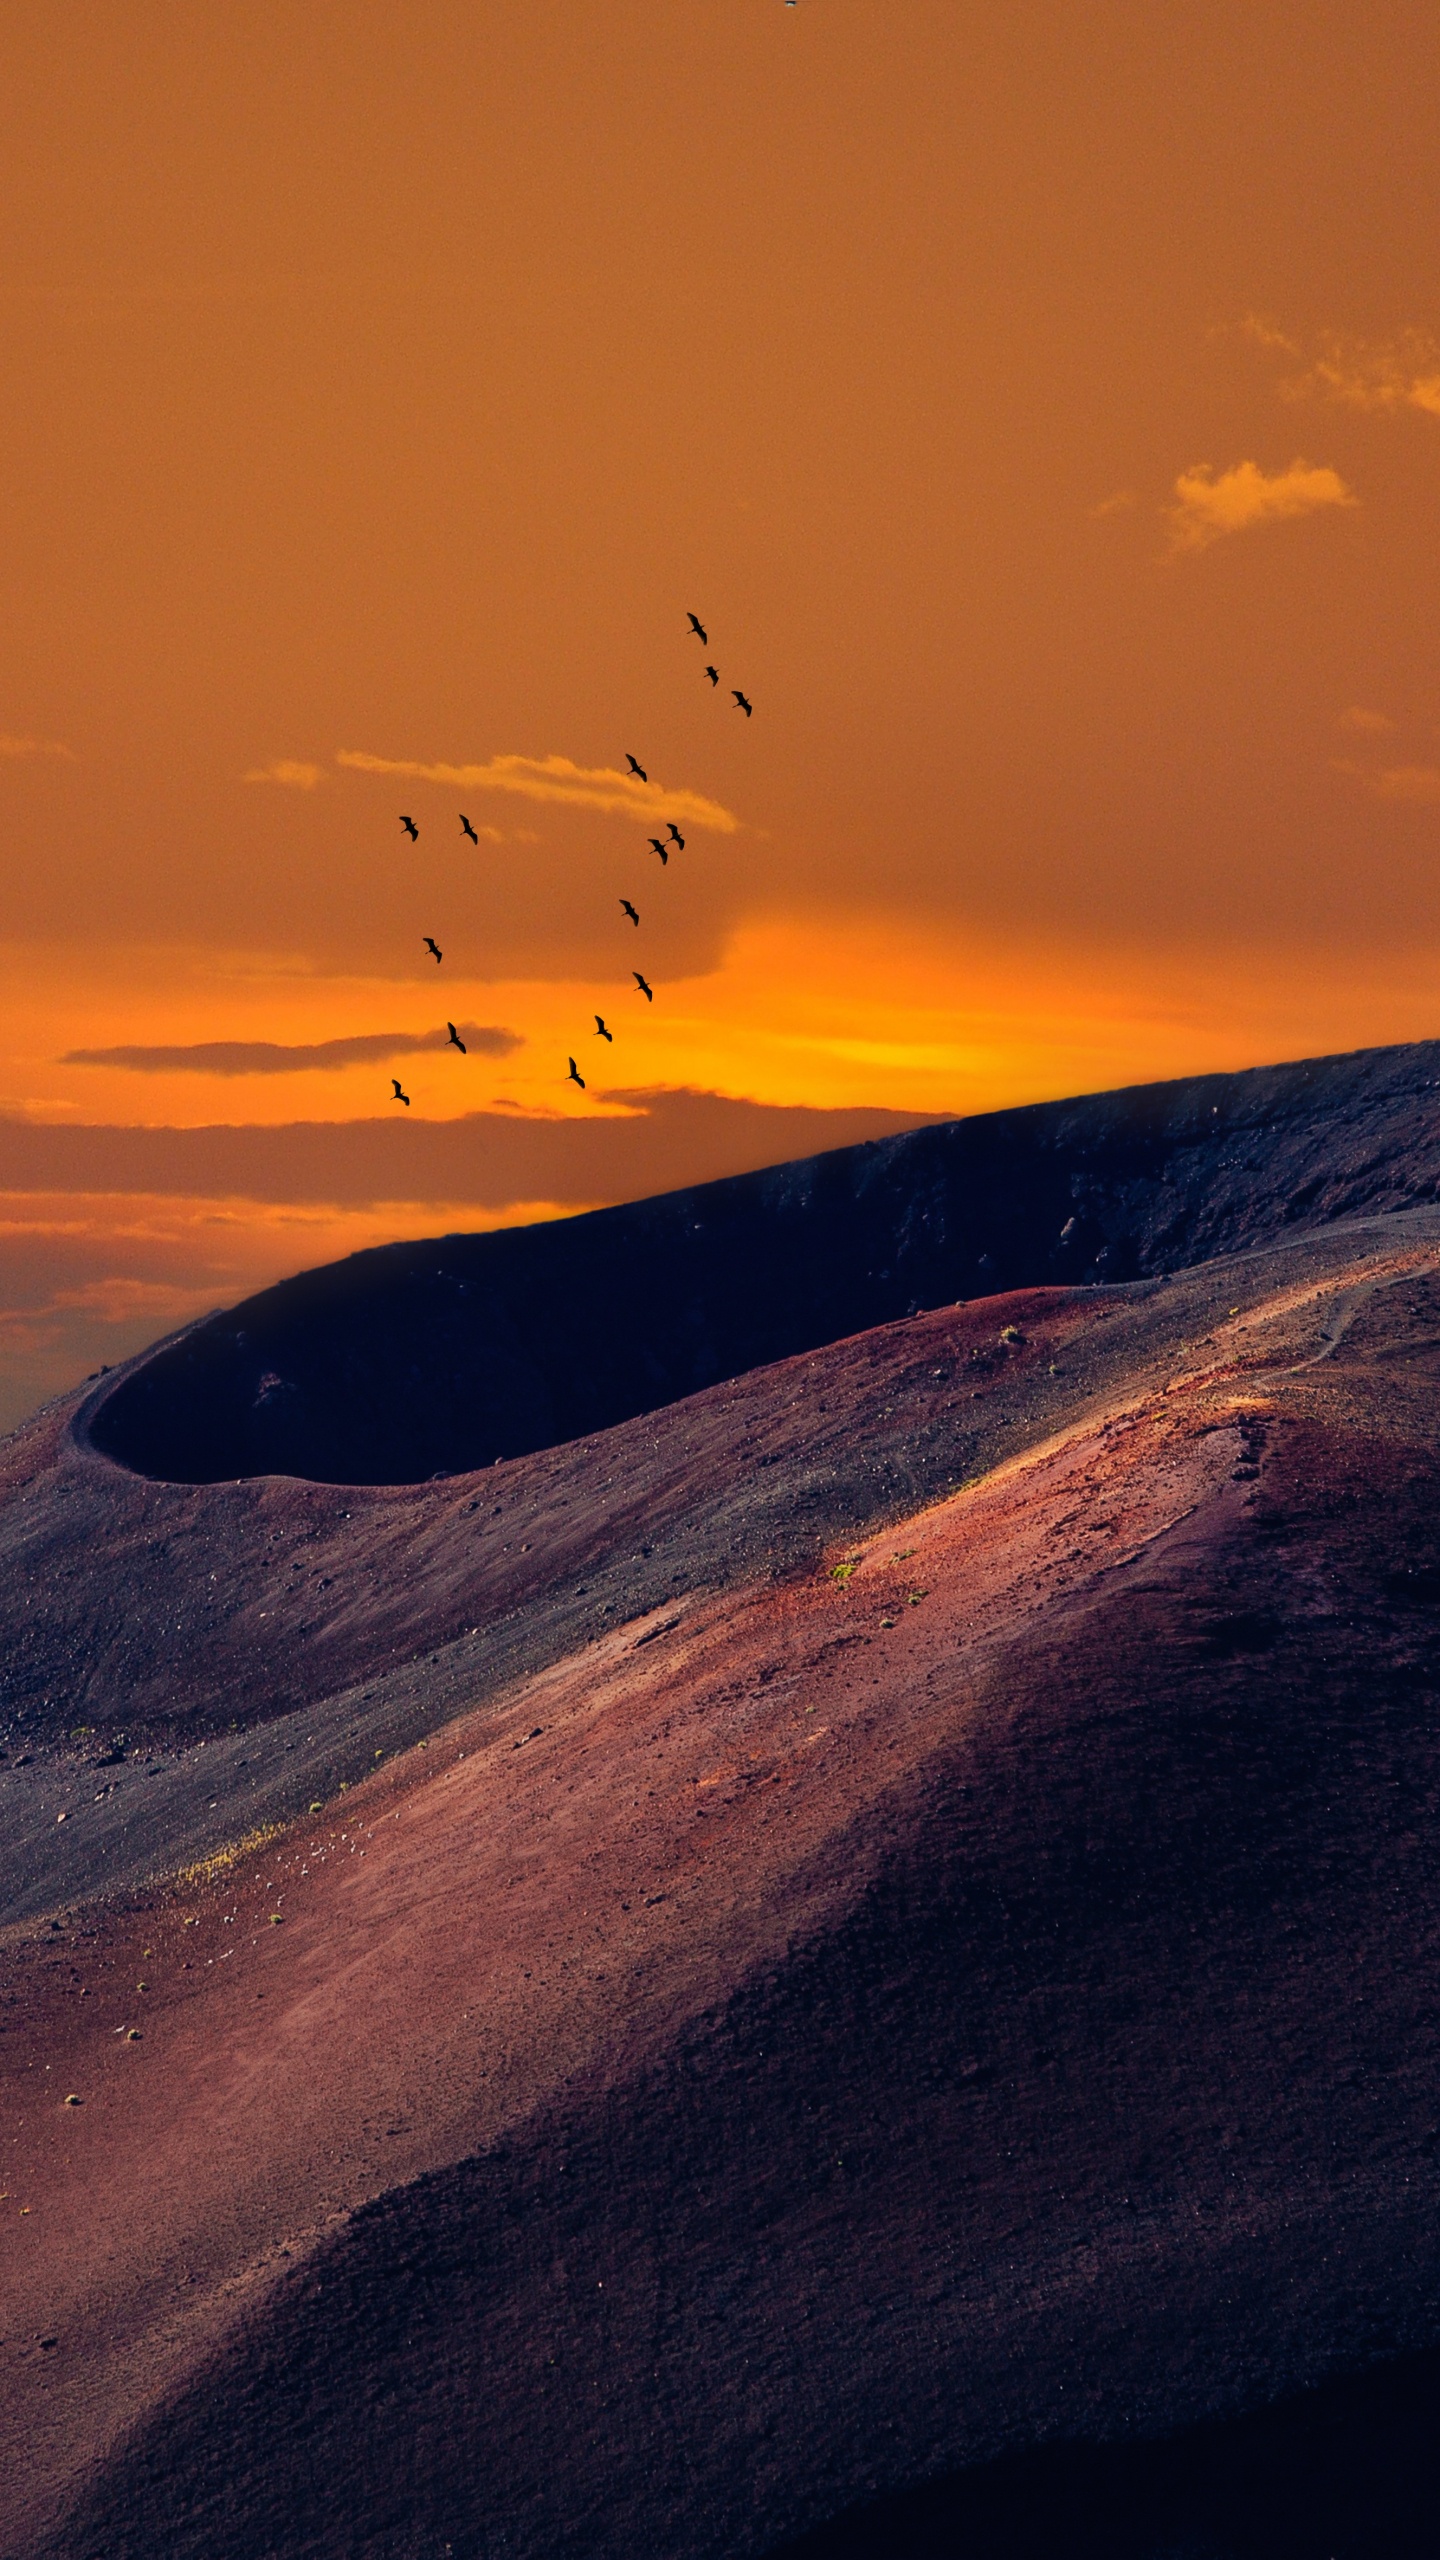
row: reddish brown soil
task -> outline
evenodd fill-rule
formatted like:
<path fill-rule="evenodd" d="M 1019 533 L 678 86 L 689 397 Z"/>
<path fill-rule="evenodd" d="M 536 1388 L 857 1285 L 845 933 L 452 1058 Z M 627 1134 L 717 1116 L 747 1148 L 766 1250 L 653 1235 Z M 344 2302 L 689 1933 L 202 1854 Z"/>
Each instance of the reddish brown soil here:
<path fill-rule="evenodd" d="M 0 1925 L 165 1871 L 268 1820 L 289 1817 L 514 1678 L 683 1593 L 813 1566 L 827 1540 L 903 1513 L 1032 1441 L 1143 1359 L 1166 1292 L 1116 1297 L 1123 1323 L 1097 1322 L 1095 1294 L 1053 1291 L 936 1312 L 728 1384 L 602 1435 L 453 1481 L 414 1487 L 334 1489 L 283 1479 L 219 1486 L 157 1485 L 128 1476 L 91 1450 L 62 1410 L 11 1443 L 0 1499 L 0 1646 L 11 1703 L 8 1767 L 0 1764 Z M 1064 1349 L 1082 1323 L 1087 1351 L 1078 1370 Z M 999 1338 L 1019 1314 L 1024 1341 Z"/>
<path fill-rule="evenodd" d="M 12 1930 L 4 1977 L 6 2553 L 144 2555 L 759 2554 L 858 2501 L 1056 2435 L 1105 2436 L 1188 2423 L 1440 2337 L 1436 1632 L 1440 1595 L 1435 1411 L 1440 1265 L 1432 1218 L 1197 1277 L 1158 1296 L 1064 1297 L 930 1316 L 722 1389 L 589 1446 L 594 1501 L 572 1529 L 562 1453 L 532 1460 L 532 1564 L 491 1563 L 487 1608 L 564 1583 L 601 1552 L 612 1493 L 628 1539 L 672 1512 L 713 1521 L 753 1453 L 856 1466 L 911 1372 L 1028 1384 L 1011 1445 L 975 1482 L 879 1527 L 778 1556 L 708 1529 L 706 1582 L 564 1645 L 498 1692 L 472 1661 L 473 1695 L 360 1785 L 208 1873 Z M 335 1609 L 362 1651 L 433 1624 L 471 1484 L 364 1497 Z M 69 1458 L 56 1441 L 25 1482 L 58 1519 Z M 197 1536 L 235 1488 L 141 1488 L 139 1499 L 193 1503 Z M 264 1485 L 244 1499 L 303 1514 L 316 1489 Z M 243 1714 L 277 1704 L 236 1672 Z"/>

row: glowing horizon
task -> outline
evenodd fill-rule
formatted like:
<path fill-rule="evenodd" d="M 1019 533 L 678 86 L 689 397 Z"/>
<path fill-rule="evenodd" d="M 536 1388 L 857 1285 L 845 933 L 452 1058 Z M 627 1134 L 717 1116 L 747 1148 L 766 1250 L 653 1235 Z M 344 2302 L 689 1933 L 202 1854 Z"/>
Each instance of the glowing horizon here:
<path fill-rule="evenodd" d="M 0 1119 L 96 1133 L 73 1219 L 44 1186 L 0 1201 L 0 1414 L 144 1338 L 144 1324 L 384 1229 L 384 1204 L 289 1204 L 208 1192 L 160 1217 L 118 1178 L 127 1131 L 241 1127 L 299 1158 L 295 1130 L 385 1120 L 400 1070 L 414 1124 L 494 1113 L 604 1129 L 561 1200 L 517 1159 L 514 1200 L 437 1198 L 435 1218 L 482 1223 L 604 1198 L 603 1149 L 650 1095 L 702 1098 L 653 1117 L 646 1180 L 680 1182 L 717 1157 L 719 1095 L 739 1150 L 770 1145 L 781 1115 L 954 1113 L 1427 1033 L 1440 951 L 1440 715 L 1428 574 L 1440 501 L 1440 286 L 1431 145 L 1440 69 L 1429 31 L 1400 13 L 1317 12 L 1309 36 L 1209 0 L 1185 33 L 1133 0 L 1091 23 L 1049 0 L 1004 15 L 919 0 L 898 19 L 864 0 L 680 14 L 659 0 L 594 11 L 422 0 L 402 23 L 335 29 L 286 0 L 256 42 L 230 22 L 106 24 L 63 4 L 0 38 L 17 139 L 0 177 L 6 239 L 7 613 L 0 649 Z M 422 1232 L 426 1203 L 390 1202 L 394 1232 Z M 661 132 L 665 191 L 636 135 Z"/>

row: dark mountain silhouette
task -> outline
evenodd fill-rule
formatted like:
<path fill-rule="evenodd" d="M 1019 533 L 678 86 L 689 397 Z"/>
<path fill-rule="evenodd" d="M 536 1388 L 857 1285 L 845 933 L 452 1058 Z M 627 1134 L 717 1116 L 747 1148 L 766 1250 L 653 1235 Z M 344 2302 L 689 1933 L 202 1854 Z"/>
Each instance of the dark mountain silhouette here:
<path fill-rule="evenodd" d="M 137 1471 L 191 1481 L 280 1472 L 339 1482 L 401 1482 L 489 1463 L 607 1426 L 773 1359 L 942 1303 L 1041 1282 L 1115 1282 L 1170 1271 L 1294 1227 L 1433 1197 L 1440 1172 L 1440 1044 L 1427 1043 L 982 1115 L 564 1222 L 378 1249 L 287 1282 L 195 1327 L 144 1361 L 108 1394 L 90 1427 L 96 1446 Z"/>

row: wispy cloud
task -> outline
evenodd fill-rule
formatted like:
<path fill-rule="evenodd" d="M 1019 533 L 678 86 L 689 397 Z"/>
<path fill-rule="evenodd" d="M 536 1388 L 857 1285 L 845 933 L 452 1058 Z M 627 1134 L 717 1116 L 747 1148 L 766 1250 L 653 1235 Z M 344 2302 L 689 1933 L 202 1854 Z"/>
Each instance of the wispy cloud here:
<path fill-rule="evenodd" d="M 302 790 L 313 790 L 327 778 L 324 767 L 313 763 L 291 759 L 277 759 L 266 765 L 248 770 L 242 778 L 246 783 L 275 785 Z"/>
<path fill-rule="evenodd" d="M 1372 787 L 1381 799 L 1413 804 L 1432 804 L 1440 802 L 1440 770 L 1430 766 L 1404 765 L 1380 770 L 1372 779 Z"/>
<path fill-rule="evenodd" d="M 195 1073 L 225 1077 L 337 1070 L 400 1056 L 444 1050 L 450 1045 L 447 1026 L 418 1035 L 402 1032 L 379 1032 L 309 1044 L 282 1044 L 259 1041 L 210 1042 L 179 1046 L 127 1046 L 75 1050 L 65 1054 L 61 1064 L 115 1067 L 147 1073 Z M 499 1027 L 462 1023 L 456 1027 L 470 1051 L 493 1057 L 507 1056 L 524 1044 L 519 1035 Z"/>
<path fill-rule="evenodd" d="M 1296 519 L 1332 507 L 1354 508 L 1359 502 L 1335 470 L 1298 459 L 1285 470 L 1268 475 L 1254 461 L 1243 461 L 1220 473 L 1203 463 L 1177 476 L 1174 505 L 1168 510 L 1172 547 L 1177 552 L 1198 552 L 1220 539 L 1258 525 Z"/>
<path fill-rule="evenodd" d="M 1280 329 L 1277 324 L 1259 314 L 1249 313 L 1239 325 L 1240 332 L 1268 351 L 1283 353 L 1298 360 L 1303 354 L 1301 343 Z M 1229 324 L 1222 324 L 1212 334 L 1221 338 L 1229 334 Z"/>
<path fill-rule="evenodd" d="M 200 1127 L 42 1126 L 0 1112 L 0 1220 L 6 1193 L 186 1195 L 309 1206 L 423 1201 L 488 1209 L 539 1202 L 583 1206 L 640 1197 L 891 1134 L 935 1116 L 916 1110 L 764 1104 L 695 1089 L 646 1087 L 607 1091 L 605 1112 L 544 1117 L 482 1109 L 452 1118 L 400 1117 Z M 118 1218 L 110 1207 L 106 1230 L 113 1235 Z"/>
<path fill-rule="evenodd" d="M 1398 725 L 1394 719 L 1382 712 L 1352 704 L 1340 715 L 1339 726 L 1354 733 L 1379 736 L 1394 733 Z"/>
<path fill-rule="evenodd" d="M 1369 768 L 1350 759 L 1332 759 L 1331 769 L 1350 777 L 1375 796 L 1394 803 L 1417 805 L 1432 805 L 1440 801 L 1440 769 L 1430 766 L 1409 764 L 1383 768 Z"/>
<path fill-rule="evenodd" d="M 1268 351 L 1285 356 L 1300 368 L 1281 383 L 1282 392 L 1289 398 L 1321 397 L 1363 411 L 1386 413 L 1415 409 L 1440 419 L 1440 344 L 1426 332 L 1411 328 L 1388 340 L 1373 341 L 1325 331 L 1309 347 L 1253 314 L 1243 323 L 1246 334 Z"/>
<path fill-rule="evenodd" d="M 0 733 L 0 758 L 50 757 L 68 761 L 78 761 L 72 749 L 60 742 L 4 733 Z"/>
<path fill-rule="evenodd" d="M 538 759 L 514 754 L 494 756 L 487 763 L 456 765 L 384 758 L 356 751 L 340 751 L 335 762 L 349 770 L 410 781 L 424 781 L 469 791 L 499 790 L 540 801 L 622 815 L 647 824 L 662 816 L 688 821 L 693 827 L 728 833 L 736 831 L 740 820 L 724 806 L 689 790 L 673 790 L 611 768 L 585 768 L 558 754 Z"/>
<path fill-rule="evenodd" d="M 1138 493 L 1129 488 L 1122 488 L 1088 509 L 1091 518 L 1099 520 L 1132 510 L 1138 503 Z"/>

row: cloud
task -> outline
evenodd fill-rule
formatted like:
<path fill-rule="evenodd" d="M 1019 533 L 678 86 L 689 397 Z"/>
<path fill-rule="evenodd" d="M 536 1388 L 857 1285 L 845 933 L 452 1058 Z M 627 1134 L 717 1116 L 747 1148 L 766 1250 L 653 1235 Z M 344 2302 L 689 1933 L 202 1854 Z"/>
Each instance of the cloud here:
<path fill-rule="evenodd" d="M 1440 419 L 1440 344 L 1425 331 L 1411 328 L 1380 342 L 1323 331 L 1309 348 L 1265 319 L 1251 314 L 1242 325 L 1245 334 L 1261 347 L 1293 360 L 1300 368 L 1281 382 L 1282 393 L 1291 400 L 1315 397 L 1376 414 L 1415 409 Z"/>
<path fill-rule="evenodd" d="M 1333 759 L 1331 769 L 1353 778 L 1376 796 L 1391 802 L 1414 805 L 1432 805 L 1440 802 L 1440 769 L 1428 766 L 1406 765 L 1376 770 L 1367 768 L 1349 759 Z"/>
<path fill-rule="evenodd" d="M 290 759 L 277 759 L 267 765 L 249 770 L 243 777 L 244 782 L 276 785 L 303 790 L 312 790 L 327 778 L 324 768 L 312 763 Z"/>
<path fill-rule="evenodd" d="M 490 1109 L 440 1121 L 421 1117 L 187 1128 L 43 1124 L 0 1114 L 0 1192 L 140 1194 L 335 1206 L 430 1202 L 492 1210 L 536 1200 L 578 1207 L 630 1199 L 892 1134 L 941 1115 L 870 1108 L 770 1105 L 684 1088 L 637 1090 L 615 1088 L 596 1097 L 622 1111 L 558 1113 L 554 1118 Z"/>
<path fill-rule="evenodd" d="M 1392 801 L 1414 804 L 1432 804 L 1440 802 L 1440 768 L 1407 765 L 1382 770 L 1372 778 L 1372 786 L 1378 797 Z"/>
<path fill-rule="evenodd" d="M 1297 359 L 1304 353 L 1300 343 L 1281 331 L 1278 326 L 1261 315 L 1250 313 L 1240 324 L 1241 332 L 1266 349 L 1285 353 Z M 1217 335 L 1225 334 L 1223 329 L 1213 333 Z"/>
<path fill-rule="evenodd" d="M 748 1103 L 708 1092 L 607 1094 L 630 1105 L 626 1116 L 568 1114 L 552 1119 L 482 1112 L 448 1124 L 419 1119 L 183 1130 L 68 1127 L 61 1132 L 0 1114 L 0 1431 L 104 1363 L 127 1359 L 159 1331 L 301 1270 L 396 1238 L 490 1228 L 643 1196 L 913 1127 L 930 1115 L 866 1109 L 787 1108 Z"/>
<path fill-rule="evenodd" d="M 1416 336 L 1411 342 L 1409 356 L 1396 349 L 1351 350 L 1319 359 L 1312 369 L 1310 380 L 1316 388 L 1338 402 L 1367 411 L 1391 412 L 1410 407 L 1440 419 L 1440 351 Z"/>
<path fill-rule="evenodd" d="M 444 1026 L 420 1035 L 399 1032 L 381 1032 L 306 1044 L 289 1045 L 258 1041 L 209 1042 L 182 1046 L 126 1046 L 66 1052 L 60 1064 L 116 1067 L 147 1073 L 196 1073 L 226 1077 L 232 1076 L 338 1070 L 400 1056 L 445 1050 L 449 1045 L 448 1029 Z M 470 1050 L 488 1056 L 507 1056 L 524 1044 L 519 1036 L 503 1028 L 463 1023 L 456 1027 Z"/>
<path fill-rule="evenodd" d="M 73 751 L 61 742 L 39 739 L 32 737 L 0 733 L 0 758 L 50 757 L 70 761 L 78 761 Z"/>
<path fill-rule="evenodd" d="M 1395 733 L 1398 725 L 1394 719 L 1381 712 L 1354 705 L 1347 708 L 1340 716 L 1339 725 L 1349 731 L 1363 734 L 1378 735 Z"/>
<path fill-rule="evenodd" d="M 1359 502 L 1334 470 L 1298 459 L 1285 470 L 1268 475 L 1253 461 L 1243 461 L 1220 473 L 1203 463 L 1179 475 L 1175 483 L 1176 504 L 1168 511 L 1173 549 L 1182 552 L 1200 551 L 1225 536 L 1265 523 L 1290 520 L 1332 507 L 1355 507 Z"/>
<path fill-rule="evenodd" d="M 354 751 L 340 751 L 335 762 L 346 769 L 400 779 L 430 782 L 468 791 L 499 790 L 542 801 L 626 816 L 648 824 L 661 817 L 687 820 L 692 826 L 724 833 L 736 832 L 740 820 L 723 806 L 688 790 L 667 790 L 657 782 L 643 783 L 635 776 L 610 768 L 587 769 L 558 754 L 538 759 L 514 754 L 494 756 L 487 764 L 448 765 L 384 758 Z"/>
<path fill-rule="evenodd" d="M 1103 519 L 1133 509 L 1138 502 L 1137 492 L 1128 488 L 1122 488 L 1090 508 L 1088 512 L 1092 519 Z"/>

